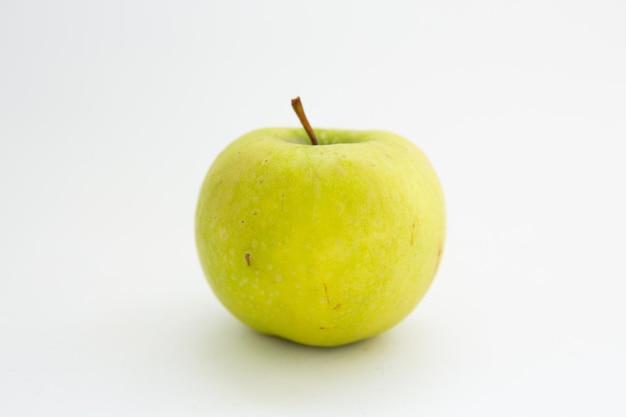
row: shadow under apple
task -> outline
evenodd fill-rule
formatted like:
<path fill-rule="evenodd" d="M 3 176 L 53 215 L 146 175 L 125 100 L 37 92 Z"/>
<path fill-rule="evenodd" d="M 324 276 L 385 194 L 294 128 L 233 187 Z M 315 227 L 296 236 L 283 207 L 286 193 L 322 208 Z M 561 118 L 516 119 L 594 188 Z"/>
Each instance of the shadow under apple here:
<path fill-rule="evenodd" d="M 239 405 L 263 409 L 304 409 L 314 406 L 314 410 L 326 409 L 336 411 L 340 409 L 353 410 L 360 405 L 354 403 L 354 398 L 362 394 L 364 403 L 372 401 L 371 394 L 388 389 L 394 385 L 397 374 L 421 368 L 420 363 L 429 359 L 429 349 L 433 344 L 419 342 L 428 337 L 423 328 L 402 325 L 374 338 L 339 347 L 327 348 L 304 346 L 282 339 L 258 333 L 246 327 L 225 313 L 217 316 L 198 318 L 197 326 L 189 340 L 199 372 L 203 373 L 207 389 L 217 389 L 232 397 L 234 391 Z M 405 357 L 410 350 L 410 358 Z M 403 363 L 406 359 L 413 363 Z"/>

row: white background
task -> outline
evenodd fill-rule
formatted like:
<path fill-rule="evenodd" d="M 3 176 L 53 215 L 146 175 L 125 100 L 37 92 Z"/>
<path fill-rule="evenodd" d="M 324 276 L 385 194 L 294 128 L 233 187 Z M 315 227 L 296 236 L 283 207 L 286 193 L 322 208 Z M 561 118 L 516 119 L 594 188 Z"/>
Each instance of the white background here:
<path fill-rule="evenodd" d="M 625 192 L 626 94 L 626 3 L 620 0 L 418 1 L 33 1 L 1 0 L 0 13 L 0 416 L 232 416 L 626 416 Z M 314 126 L 390 130 L 410 138 L 427 153 L 441 176 L 448 202 L 449 238 L 440 272 L 423 302 L 402 324 L 376 339 L 337 349 L 308 348 L 257 335 L 233 319 L 212 295 L 199 267 L 194 246 L 193 221 L 197 193 L 204 174 L 219 151 L 239 135 L 262 126 L 297 126 L 289 101 L 300 94 Z"/>

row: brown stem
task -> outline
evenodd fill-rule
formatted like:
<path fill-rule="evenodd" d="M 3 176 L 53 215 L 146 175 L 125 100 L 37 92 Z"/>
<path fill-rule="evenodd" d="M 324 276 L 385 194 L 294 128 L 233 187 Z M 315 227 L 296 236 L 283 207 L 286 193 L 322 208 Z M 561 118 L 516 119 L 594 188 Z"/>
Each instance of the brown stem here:
<path fill-rule="evenodd" d="M 311 126 L 306 116 L 299 96 L 291 100 L 292 107 L 298 117 L 308 136 L 310 140 L 313 145 L 319 145 L 317 138 L 314 131 Z"/>

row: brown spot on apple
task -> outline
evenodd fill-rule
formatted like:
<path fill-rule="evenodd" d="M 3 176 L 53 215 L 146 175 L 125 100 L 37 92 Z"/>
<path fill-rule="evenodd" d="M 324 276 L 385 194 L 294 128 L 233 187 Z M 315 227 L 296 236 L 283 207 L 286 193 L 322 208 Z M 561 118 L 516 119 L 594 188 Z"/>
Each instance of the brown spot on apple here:
<path fill-rule="evenodd" d="M 324 291 L 326 298 L 326 300 L 329 306 L 331 303 L 329 297 L 327 285 L 325 282 L 323 285 Z"/>
<path fill-rule="evenodd" d="M 414 246 L 415 229 L 417 224 L 418 224 L 418 219 L 416 218 L 413 222 L 412 224 L 410 240 L 410 245 L 413 246 Z"/>
<path fill-rule="evenodd" d="M 245 259 L 247 264 L 247 266 L 251 266 L 251 255 L 250 253 L 246 253 L 245 255 Z"/>

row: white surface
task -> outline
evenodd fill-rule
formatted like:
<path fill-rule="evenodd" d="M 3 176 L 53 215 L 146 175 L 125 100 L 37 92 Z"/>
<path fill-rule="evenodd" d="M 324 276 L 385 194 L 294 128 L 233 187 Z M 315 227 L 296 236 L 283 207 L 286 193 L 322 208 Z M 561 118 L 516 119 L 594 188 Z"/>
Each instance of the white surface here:
<path fill-rule="evenodd" d="M 624 147 L 626 134 L 626 3 L 622 1 L 427 1 L 423 2 L 173 1 L 1 1 L 0 12 L 0 416 L 101 415 L 236 416 L 622 416 L 626 414 L 626 307 Z M 411 316 L 387 334 L 367 342 L 332 350 L 306 348 L 256 335 L 230 317 L 211 294 L 197 262 L 193 238 L 195 199 L 204 174 L 217 153 L 237 136 L 261 126 L 298 125 L 288 100 L 300 94 L 314 126 L 389 129 L 414 140 L 430 157 L 443 180 L 449 208 L 449 239 L 440 273 L 423 302 Z"/>

